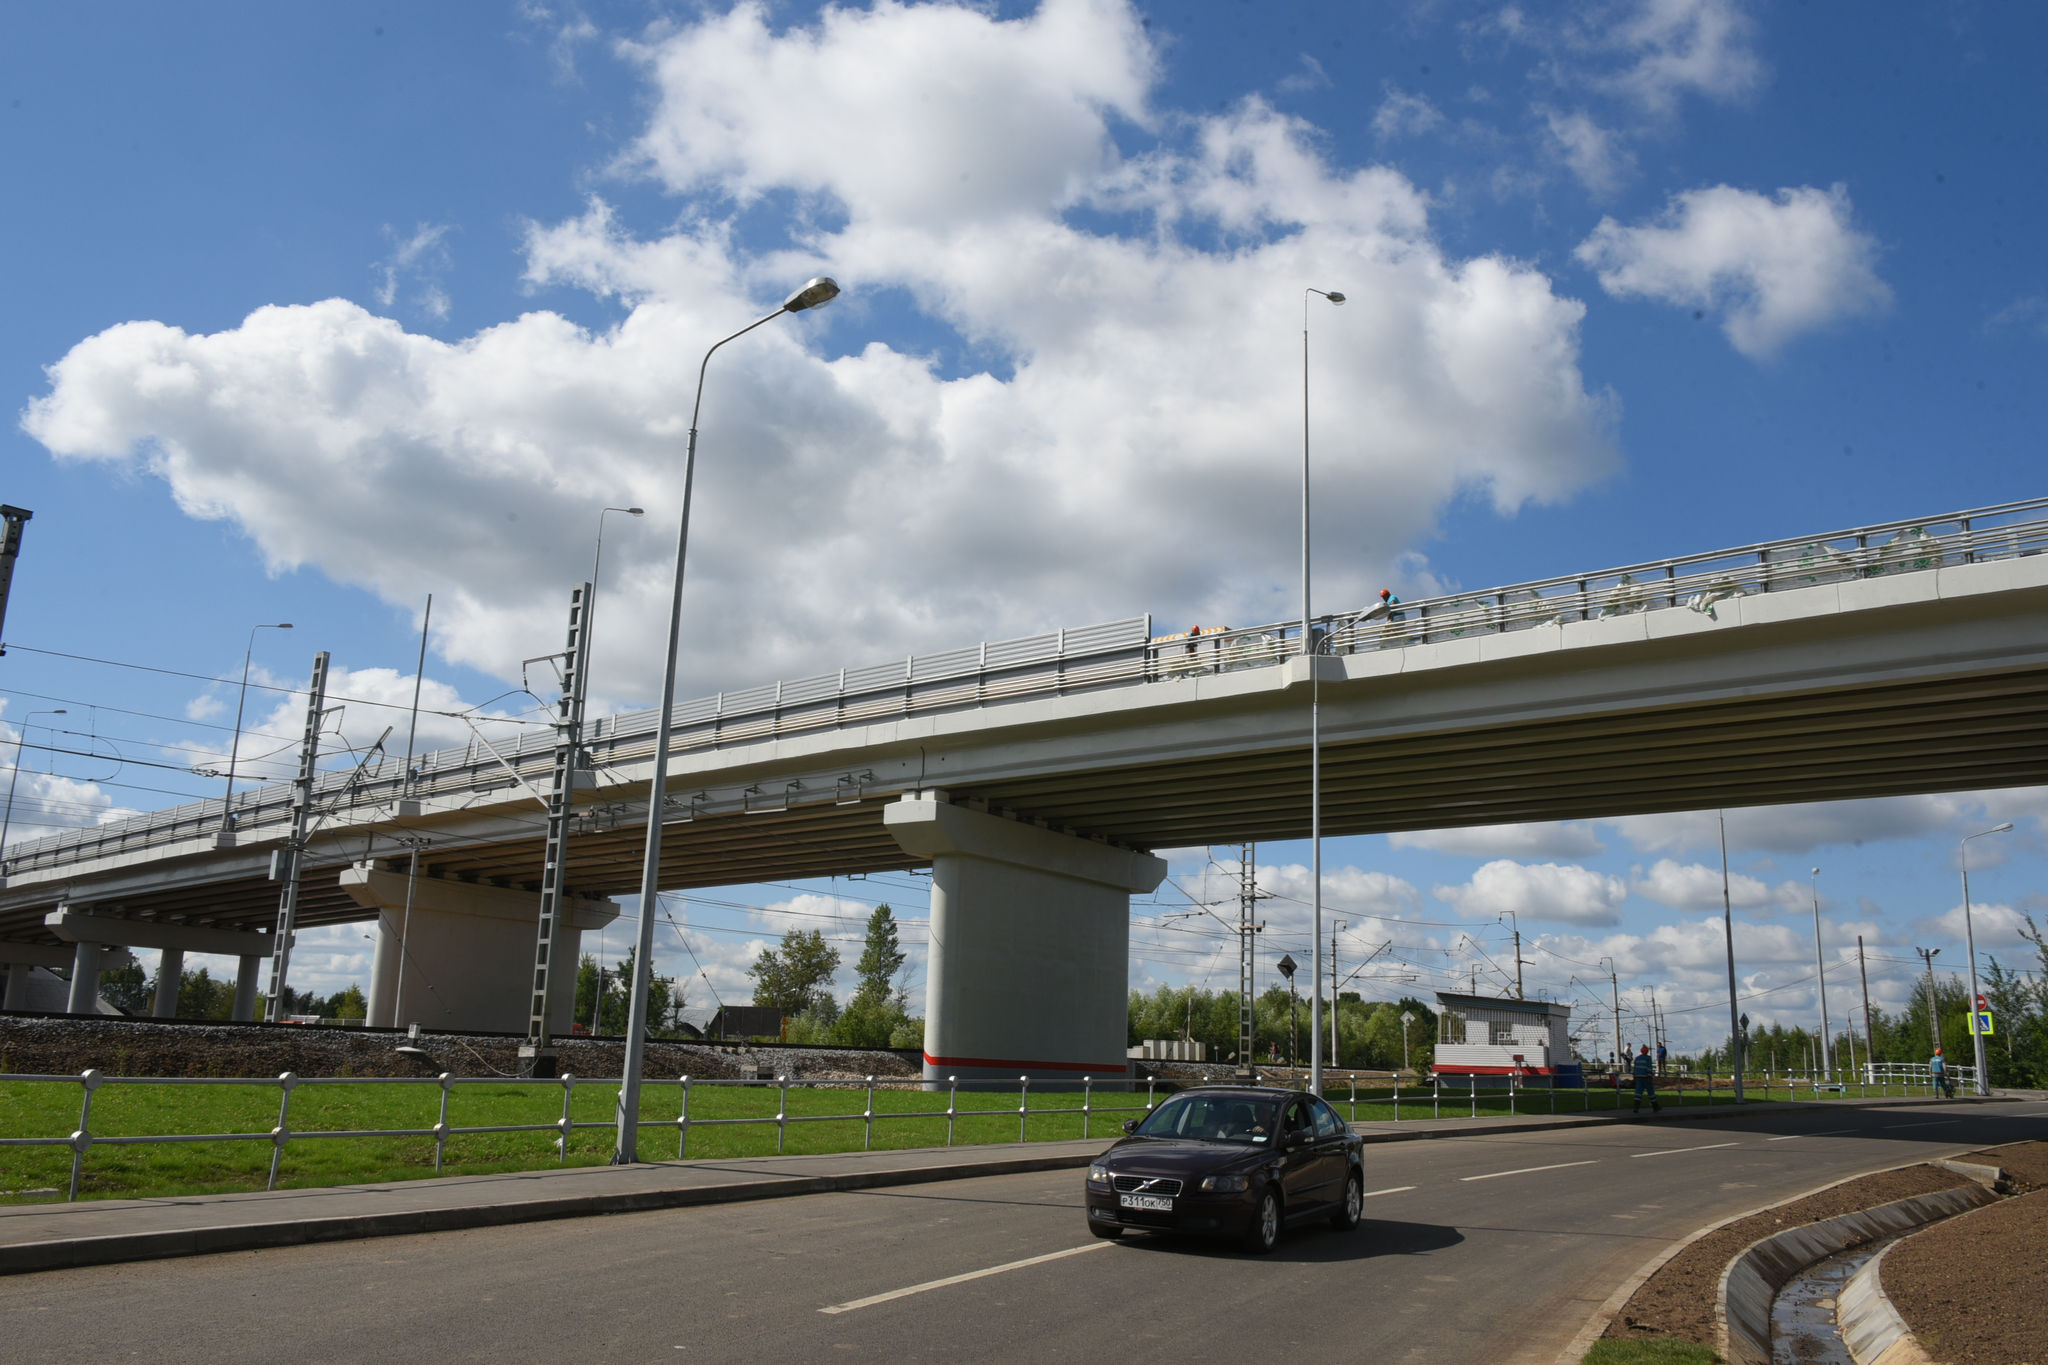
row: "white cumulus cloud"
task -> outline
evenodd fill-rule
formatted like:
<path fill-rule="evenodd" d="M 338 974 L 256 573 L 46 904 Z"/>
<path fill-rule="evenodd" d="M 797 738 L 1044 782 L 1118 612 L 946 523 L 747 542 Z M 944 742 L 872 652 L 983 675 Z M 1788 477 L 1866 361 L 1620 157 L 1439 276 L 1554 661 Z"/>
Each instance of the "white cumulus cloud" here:
<path fill-rule="evenodd" d="M 1592 824 L 1560 821 L 1491 826 L 1479 826 L 1433 831 L 1397 832 L 1387 836 L 1391 848 L 1413 848 L 1488 859 L 1541 857 L 1562 858 L 1584 858 L 1598 855 L 1605 849 Z"/>
<path fill-rule="evenodd" d="M 1615 924 L 1630 888 L 1622 879 L 1575 865 L 1554 863 L 1528 864 L 1502 859 L 1482 865 L 1464 886 L 1436 886 L 1432 894 L 1466 916 L 1493 918 L 1511 910 L 1522 918 L 1594 925 Z"/>
<path fill-rule="evenodd" d="M 1319 511 L 1364 549 L 1327 558 L 1326 601 L 1356 600 L 1427 567 L 1405 557 L 1455 498 L 1478 495 L 1501 512 L 1568 497 L 1616 469 L 1610 398 L 1587 392 L 1577 364 L 1581 306 L 1529 265 L 1501 256 L 1453 257 L 1432 234 L 1428 198 L 1395 171 L 1330 163 L 1316 129 L 1250 96 L 1216 114 L 1154 109 L 1156 55 L 1131 7 L 1111 0 L 1051 0 L 1016 20 L 953 4 L 829 10 L 812 25 L 775 28 L 756 4 L 666 30 L 631 48 L 654 95 L 647 124 L 623 165 L 677 195 L 682 211 L 650 235 L 598 199 L 577 217 L 529 228 L 526 281 L 617 299 L 622 318 L 599 331 L 538 310 L 449 342 L 419 335 L 346 299 L 259 309 L 234 328 L 198 335 L 167 321 L 130 321 L 81 341 L 55 363 L 22 425 L 59 457 L 142 468 L 165 482 L 188 515 L 237 524 L 274 570 L 306 565 L 409 608 L 431 589 L 440 654 L 512 679 L 519 659 L 559 647 L 569 585 L 584 576 L 601 506 L 644 505 L 648 518 L 608 530 L 592 679 L 627 703 L 653 696 L 664 620 L 681 451 L 704 347 L 762 314 L 807 275 L 832 272 L 848 291 L 832 309 L 776 321 L 718 354 L 705 391 L 685 615 L 685 696 L 1066 625 L 1137 615 L 1246 624 L 1286 616 L 1297 524 L 1274 442 L 1298 417 L 1302 284 L 1345 290 L 1353 304 L 1318 319 Z M 965 362 L 874 338 L 908 302 L 920 337 L 956 342 Z M 1228 520 L 1229 537 L 1189 535 Z"/>
<path fill-rule="evenodd" d="M 1853 211 L 1845 186 L 1824 190 L 1808 187 L 1783 188 L 1774 197 L 1721 184 L 1679 193 L 1656 221 L 1629 227 L 1605 217 L 1575 253 L 1612 296 L 1642 298 L 1715 313 L 1729 342 L 1751 359 L 1766 359 L 1795 337 L 1848 318 L 1874 314 L 1889 306 L 1892 292 L 1876 273 L 1877 241 L 1852 225 Z"/>

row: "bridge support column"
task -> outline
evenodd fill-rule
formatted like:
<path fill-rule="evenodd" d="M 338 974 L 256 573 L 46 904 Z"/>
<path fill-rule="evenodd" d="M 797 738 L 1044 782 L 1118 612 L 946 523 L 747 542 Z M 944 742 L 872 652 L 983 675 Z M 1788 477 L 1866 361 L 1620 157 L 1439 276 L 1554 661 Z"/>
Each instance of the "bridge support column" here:
<path fill-rule="evenodd" d="M 1155 889 L 1168 867 L 1158 858 L 951 804 L 936 791 L 908 797 L 886 808 L 886 827 L 905 851 L 933 861 L 924 1069 L 928 1084 L 948 1078 L 1014 1081 L 1021 1075 L 1076 1083 L 1082 1075 L 1120 1078 L 1127 1075 L 1129 896 Z"/>
<path fill-rule="evenodd" d="M 158 1018 L 174 1018 L 182 979 L 184 952 L 177 948 L 164 948 L 160 955 L 152 1004 L 152 1016 Z"/>
<path fill-rule="evenodd" d="M 367 1023 L 390 1028 L 416 1022 L 428 1027 L 525 1033 L 528 1025 L 539 909 L 539 893 L 426 876 L 416 879 L 409 922 L 406 915 L 408 873 L 402 867 L 357 864 L 341 873 L 340 886 L 359 904 L 379 910 Z M 570 1034 L 582 931 L 603 927 L 618 915 L 618 905 L 607 899 L 565 897 L 556 950 L 562 969 L 551 973 L 548 1016 L 550 1034 Z"/>
<path fill-rule="evenodd" d="M 97 1014 L 98 986 L 103 948 L 100 943 L 80 940 L 75 946 L 66 1012 L 74 1014 Z"/>
<path fill-rule="evenodd" d="M 262 957 L 258 955 L 240 955 L 230 1019 L 237 1022 L 252 1022 L 255 1017 L 255 1003 L 261 985 L 264 966 Z"/>

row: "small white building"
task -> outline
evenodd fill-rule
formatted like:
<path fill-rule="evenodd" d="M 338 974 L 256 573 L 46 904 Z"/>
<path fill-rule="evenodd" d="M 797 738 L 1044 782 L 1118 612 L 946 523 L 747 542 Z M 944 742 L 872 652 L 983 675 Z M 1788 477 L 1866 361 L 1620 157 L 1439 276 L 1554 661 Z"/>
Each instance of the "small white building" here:
<path fill-rule="evenodd" d="M 1583 1084 L 1582 1073 L 1571 1052 L 1568 1036 L 1569 1003 L 1488 997 L 1438 992 L 1439 1032 L 1433 1068 L 1438 1075 L 1481 1076 L 1542 1075 L 1566 1085 Z"/>

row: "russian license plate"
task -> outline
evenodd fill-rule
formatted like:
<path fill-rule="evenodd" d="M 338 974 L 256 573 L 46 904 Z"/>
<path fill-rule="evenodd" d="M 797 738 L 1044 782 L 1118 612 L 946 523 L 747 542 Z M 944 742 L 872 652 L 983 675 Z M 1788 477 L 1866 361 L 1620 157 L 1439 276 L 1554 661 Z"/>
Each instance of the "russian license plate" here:
<path fill-rule="evenodd" d="M 1135 1210 L 1168 1213 L 1172 1212 L 1174 1202 L 1170 1197 L 1138 1194 L 1120 1194 L 1119 1203 L 1121 1207 Z"/>

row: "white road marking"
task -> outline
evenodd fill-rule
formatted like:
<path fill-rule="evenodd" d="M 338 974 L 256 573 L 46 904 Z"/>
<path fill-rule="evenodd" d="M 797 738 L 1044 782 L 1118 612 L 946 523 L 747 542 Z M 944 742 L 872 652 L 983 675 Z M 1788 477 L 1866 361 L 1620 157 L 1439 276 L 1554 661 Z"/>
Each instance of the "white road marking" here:
<path fill-rule="evenodd" d="M 1367 1192 L 1361 1195 L 1362 1198 L 1367 1198 L 1414 1190 L 1416 1186 L 1404 1186 L 1400 1187 L 1393 1187 Z"/>
<path fill-rule="evenodd" d="M 1938 1126 L 1959 1123 L 1960 1119 L 1951 1118 L 1942 1120 L 1924 1121 L 1912 1123 L 1884 1125 L 1885 1129 L 1894 1129 L 1915 1128 L 1925 1126 Z"/>
<path fill-rule="evenodd" d="M 1726 1142 L 1680 1149 L 1670 1149 L 1630 1154 L 1634 1158 L 1653 1157 L 1717 1149 L 1740 1145 L 1739 1142 Z"/>
<path fill-rule="evenodd" d="M 823 1314 L 839 1314 L 921 1293 L 1105 1248 L 1112 1244 L 1106 1241 L 1098 1241 L 1093 1243 L 974 1271 L 964 1273 L 819 1309 Z"/>
<path fill-rule="evenodd" d="M 1592 1164 L 1598 1164 L 1596 1160 L 1579 1161 L 1476 1175 L 1460 1178 L 1464 1182 L 1469 1182 L 1522 1174 L 1540 1172 Z"/>
<path fill-rule="evenodd" d="M 1858 1131 L 1858 1129 L 1850 1128 L 1836 1130 L 1827 1130 L 1818 1132 L 1777 1136 L 1765 1140 L 1773 1142 L 1807 1137 L 1837 1135 Z"/>

